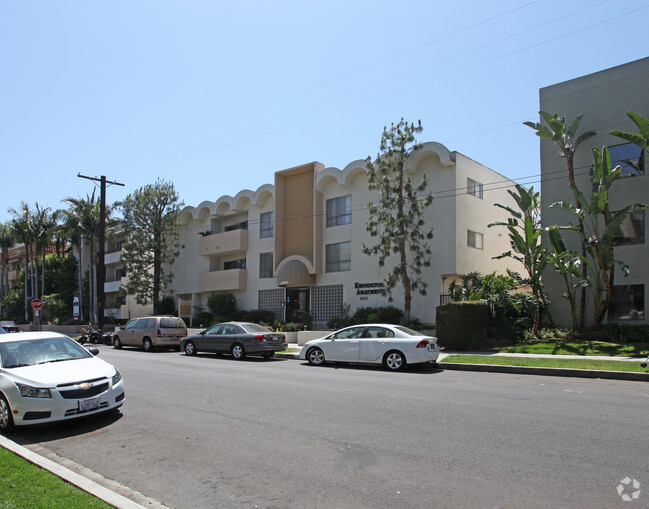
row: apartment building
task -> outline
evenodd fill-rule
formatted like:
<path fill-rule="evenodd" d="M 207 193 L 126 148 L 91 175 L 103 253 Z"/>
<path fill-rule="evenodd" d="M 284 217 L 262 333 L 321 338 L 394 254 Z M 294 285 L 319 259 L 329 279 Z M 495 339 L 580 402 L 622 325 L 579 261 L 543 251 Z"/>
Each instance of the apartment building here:
<path fill-rule="evenodd" d="M 591 187 L 589 173 L 592 163 L 592 148 L 609 147 L 613 165 L 621 164 L 624 173 L 629 177 L 615 183 L 610 195 L 610 211 L 616 211 L 631 203 L 649 203 L 649 181 L 644 168 L 644 156 L 638 147 L 610 134 L 611 130 L 637 132 L 637 128 L 626 115 L 627 110 L 649 118 L 649 57 L 540 89 L 540 110 L 566 117 L 570 123 L 578 114 L 584 114 L 579 133 L 595 131 L 596 135 L 582 144 L 576 154 L 574 162 L 577 186 L 587 195 Z M 629 217 L 621 229 L 614 248 L 615 258 L 628 265 L 630 272 L 628 278 L 616 271 L 609 320 L 632 323 L 645 323 L 646 289 L 649 282 L 649 247 L 646 242 L 645 211 L 639 211 Z M 575 223 L 574 218 L 563 211 L 549 208 L 556 201 L 574 201 L 568 184 L 565 160 L 558 156 L 558 148 L 548 140 L 540 141 L 542 187 L 542 220 L 545 225 Z M 563 296 L 564 284 L 558 275 L 548 270 L 545 280 L 552 303 L 553 315 L 560 325 L 569 327 L 571 323 L 569 306 Z M 586 315 L 588 325 L 593 323 L 592 295 L 588 294 Z M 569 247 L 578 249 L 579 241 L 577 235 L 567 236 Z M 623 158 L 639 161 L 639 171 L 624 163 Z"/>
<path fill-rule="evenodd" d="M 377 241 L 367 233 L 368 202 L 377 200 L 376 191 L 369 191 L 365 161 L 357 160 L 340 169 L 314 162 L 275 172 L 274 183 L 184 208 L 181 212 L 180 254 L 171 268 L 174 278 L 169 290 L 176 296 L 180 316 L 189 319 L 197 310 L 205 309 L 210 294 L 223 292 L 235 294 L 239 309 L 271 309 L 279 320 L 298 321 L 308 312 L 317 328 L 325 327 L 330 317 L 341 316 L 346 307 L 352 312 L 359 307 L 389 305 L 382 283 L 390 267 L 380 267 L 377 259 L 363 253 L 363 244 L 372 245 Z M 423 278 L 428 284 L 427 296 L 414 294 L 411 315 L 424 323 L 434 323 L 436 308 L 451 281 L 471 271 L 504 273 L 508 267 L 520 272 L 521 267 L 511 259 L 493 260 L 495 256 L 511 249 L 506 232 L 498 228 L 487 229 L 488 222 L 507 219 L 506 212 L 493 205 L 499 203 L 515 206 L 506 189 L 515 183 L 492 170 L 438 143 L 429 142 L 410 156 L 406 170 L 416 183 L 425 175 L 436 198 L 426 211 L 425 222 L 433 228 L 431 266 L 424 270 Z M 398 287 L 393 293 L 394 305 L 403 308 L 403 291 Z"/>

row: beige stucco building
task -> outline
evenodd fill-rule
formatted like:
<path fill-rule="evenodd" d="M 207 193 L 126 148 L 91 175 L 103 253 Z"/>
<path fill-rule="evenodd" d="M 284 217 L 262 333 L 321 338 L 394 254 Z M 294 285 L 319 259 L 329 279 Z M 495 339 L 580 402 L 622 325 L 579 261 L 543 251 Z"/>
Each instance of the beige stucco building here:
<path fill-rule="evenodd" d="M 298 321 L 304 313 L 310 314 L 316 327 L 324 328 L 331 316 L 341 316 L 345 306 L 352 312 L 358 307 L 388 305 L 388 298 L 380 291 L 387 269 L 379 266 L 378 260 L 362 253 L 363 244 L 372 245 L 376 242 L 367 232 L 368 202 L 377 200 L 376 191 L 369 191 L 365 161 L 357 160 L 340 169 L 328 167 L 316 162 L 276 172 L 273 184 L 262 185 L 258 190 L 243 190 L 234 196 L 223 196 L 181 210 L 180 254 L 171 268 L 174 278 L 169 290 L 176 296 L 180 316 L 187 319 L 206 306 L 209 295 L 221 292 L 234 293 L 239 309 L 271 309 L 279 320 Z M 423 277 L 428 284 L 428 296 L 414 295 L 411 315 L 424 323 L 434 323 L 436 309 L 451 280 L 472 271 L 503 273 L 508 267 L 521 271 L 513 260 L 493 260 L 494 256 L 510 249 L 505 230 L 486 227 L 489 222 L 506 219 L 506 214 L 493 203 L 514 204 L 506 188 L 515 184 L 503 176 L 457 152 L 452 152 L 439 143 L 429 142 L 408 159 L 408 174 L 417 182 L 426 174 L 435 199 L 426 212 L 426 223 L 433 227 L 431 266 L 425 269 Z M 403 308 L 403 292 L 398 288 L 393 294 L 395 306 Z"/>
<path fill-rule="evenodd" d="M 639 173 L 623 163 L 623 171 L 631 177 L 615 183 L 610 196 L 610 211 L 616 211 L 631 203 L 649 203 L 649 180 L 643 168 L 644 162 L 640 148 L 610 134 L 611 130 L 637 132 L 637 128 L 624 112 L 631 111 L 649 118 L 649 58 L 640 60 L 540 89 L 540 110 L 566 117 L 569 123 L 580 113 L 584 115 L 579 132 L 595 131 L 596 135 L 584 142 L 576 153 L 574 161 L 577 186 L 584 192 L 590 189 L 589 171 L 592 164 L 592 148 L 609 147 L 613 164 L 620 164 L 621 159 L 640 159 L 641 169 Z M 631 274 L 625 278 L 619 271 L 615 274 L 612 306 L 609 313 L 609 319 L 634 323 L 645 323 L 646 296 L 645 289 L 649 279 L 649 249 L 645 241 L 646 233 L 645 212 L 639 211 L 629 218 L 622 228 L 615 249 L 615 257 L 628 265 Z M 574 218 L 566 212 L 549 208 L 556 201 L 574 201 L 568 185 L 565 160 L 558 155 L 558 148 L 548 140 L 542 139 L 540 148 L 541 160 L 542 220 L 544 225 L 575 223 Z M 553 316 L 563 326 L 571 326 L 569 304 L 562 297 L 565 290 L 559 276 L 549 269 L 545 279 L 552 303 Z M 593 323 L 592 298 L 589 293 L 587 300 L 586 326 Z M 571 248 L 578 249 L 579 239 L 574 234 L 568 237 Z"/>

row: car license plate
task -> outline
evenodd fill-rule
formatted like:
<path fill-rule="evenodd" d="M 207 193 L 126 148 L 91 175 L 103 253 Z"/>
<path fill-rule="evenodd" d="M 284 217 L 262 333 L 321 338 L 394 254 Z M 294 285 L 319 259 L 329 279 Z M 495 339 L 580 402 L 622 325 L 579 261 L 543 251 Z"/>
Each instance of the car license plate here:
<path fill-rule="evenodd" d="M 84 400 L 79 401 L 79 411 L 88 411 L 93 410 L 100 407 L 100 397 L 90 399 Z"/>

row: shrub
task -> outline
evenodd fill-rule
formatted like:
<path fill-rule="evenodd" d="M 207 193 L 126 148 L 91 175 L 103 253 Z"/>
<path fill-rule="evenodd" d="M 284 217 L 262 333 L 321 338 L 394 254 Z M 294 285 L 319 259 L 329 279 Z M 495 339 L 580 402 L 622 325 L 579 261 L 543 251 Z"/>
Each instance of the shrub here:
<path fill-rule="evenodd" d="M 470 301 L 447 304 L 437 308 L 436 319 L 436 335 L 440 345 L 452 350 L 472 350 L 487 346 L 487 326 L 489 319 L 489 305 L 484 301 Z"/>
<path fill-rule="evenodd" d="M 236 305 L 236 299 L 232 293 L 217 293 L 212 295 L 208 298 L 207 305 L 208 308 L 214 316 L 220 316 L 227 317 L 227 320 L 231 320 L 237 310 Z"/>
<path fill-rule="evenodd" d="M 159 300 L 158 305 L 158 313 L 161 315 L 168 315 L 175 316 L 177 313 L 176 308 L 176 304 L 175 299 L 171 296 L 166 296 Z"/>
<path fill-rule="evenodd" d="M 386 306 L 378 308 L 378 322 L 383 323 L 398 325 L 402 323 L 403 317 L 403 311 L 393 306 Z"/>
<path fill-rule="evenodd" d="M 213 319 L 212 313 L 205 311 L 201 311 L 203 312 L 199 312 L 196 318 L 198 322 L 198 326 L 201 327 L 206 327 L 212 323 L 212 317 Z"/>

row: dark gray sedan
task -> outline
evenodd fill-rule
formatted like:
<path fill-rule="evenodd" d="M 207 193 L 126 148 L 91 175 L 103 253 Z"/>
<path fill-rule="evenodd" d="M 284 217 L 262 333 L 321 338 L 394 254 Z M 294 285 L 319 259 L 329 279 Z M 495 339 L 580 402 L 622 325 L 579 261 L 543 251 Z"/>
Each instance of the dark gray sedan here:
<path fill-rule="evenodd" d="M 260 355 L 267 359 L 271 357 L 278 351 L 287 349 L 287 344 L 284 334 L 274 332 L 258 324 L 241 322 L 228 322 L 214 325 L 198 334 L 186 337 L 181 342 L 181 349 L 188 355 L 194 355 L 198 352 L 229 353 L 237 360 L 243 359 L 248 355 Z"/>

